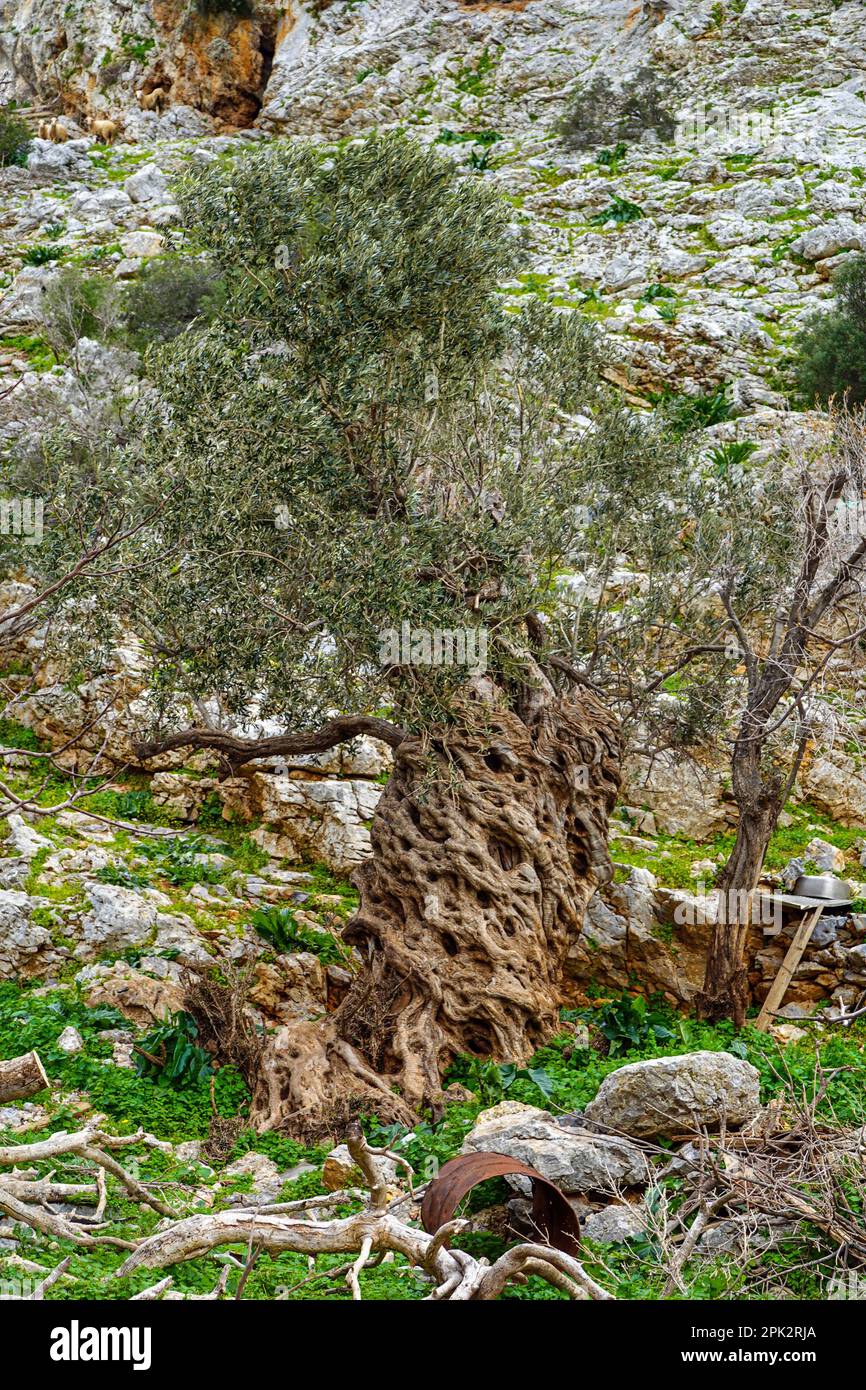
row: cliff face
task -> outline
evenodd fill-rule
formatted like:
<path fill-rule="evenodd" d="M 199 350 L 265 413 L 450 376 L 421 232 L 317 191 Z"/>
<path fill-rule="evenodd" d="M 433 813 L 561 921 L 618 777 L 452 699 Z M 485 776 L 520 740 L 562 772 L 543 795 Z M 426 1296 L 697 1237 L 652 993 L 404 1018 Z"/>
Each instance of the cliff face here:
<path fill-rule="evenodd" d="M 270 71 L 278 23 L 291 26 L 290 16 L 280 16 L 271 4 L 258 5 L 249 17 L 203 10 L 192 0 L 148 0 L 143 4 L 122 0 L 72 0 L 61 9 L 54 0 L 0 0 L 0 91 L 5 99 L 52 105 L 76 120 L 99 114 L 121 120 L 125 134 L 138 138 L 157 138 L 227 127 L 247 127 L 256 119 Z M 137 92 L 152 92 L 160 86 L 169 94 L 169 107 L 164 115 L 142 111 Z"/>
<path fill-rule="evenodd" d="M 361 4 L 331 3 L 314 17 L 305 13 L 278 46 L 261 116 L 262 125 L 299 132 L 328 131 L 352 132 L 397 121 L 412 124 L 432 119 L 463 123 L 483 114 L 486 123 L 514 130 L 557 119 L 568 87 L 602 55 L 613 64 L 613 75 L 623 63 L 646 54 L 647 27 L 638 21 L 641 8 L 630 0 L 519 0 L 515 3 L 466 4 L 451 0 L 365 0 Z"/>
<path fill-rule="evenodd" d="M 866 247 L 863 162 L 866 131 L 866 10 L 861 0 L 723 0 L 540 0 L 471 4 L 448 0 L 339 0 L 281 30 L 257 126 L 270 134 L 345 136 L 391 125 L 446 145 L 453 157 L 483 171 L 512 201 L 532 267 L 511 292 L 532 293 L 602 319 L 633 385 L 643 391 L 701 391 L 729 384 L 739 411 L 771 413 L 782 404 L 775 369 L 804 315 L 829 295 L 829 281 L 841 256 Z M 573 93 L 600 75 L 616 86 L 651 68 L 660 99 L 676 121 L 676 133 L 632 139 L 612 164 L 594 158 L 615 136 L 569 151 L 556 136 L 556 126 Z"/>
<path fill-rule="evenodd" d="M 253 123 L 284 133 L 344 133 L 396 122 L 422 126 L 441 119 L 465 123 L 479 115 L 510 132 L 538 130 L 555 120 L 571 87 L 601 70 L 615 82 L 650 63 L 681 99 L 710 101 L 720 95 L 740 110 L 787 104 L 866 75 L 866 29 L 863 0 L 724 0 L 479 0 L 249 0 L 249 14 L 232 13 L 239 0 L 67 0 L 0 0 L 0 97 L 58 102 L 67 113 L 123 116 L 151 134 L 168 136 L 194 112 L 203 123 L 246 127 Z M 175 113 L 142 128 L 136 90 L 165 86 Z"/>

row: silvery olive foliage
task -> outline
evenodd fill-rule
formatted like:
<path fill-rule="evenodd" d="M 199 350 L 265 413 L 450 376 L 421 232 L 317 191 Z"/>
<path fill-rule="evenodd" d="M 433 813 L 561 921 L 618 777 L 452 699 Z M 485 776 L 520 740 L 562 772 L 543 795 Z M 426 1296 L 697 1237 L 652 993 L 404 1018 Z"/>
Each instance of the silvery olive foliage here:
<path fill-rule="evenodd" d="M 515 266 L 517 251 L 508 205 L 441 155 L 395 135 L 351 143 L 331 153 L 300 144 L 270 146 L 198 173 L 184 181 L 178 196 L 190 246 L 213 259 L 225 284 L 225 298 L 212 322 L 185 332 L 147 357 L 152 397 L 128 446 L 99 461 L 59 451 L 52 464 L 52 507 L 58 519 L 84 472 L 93 508 L 103 488 L 138 528 L 99 576 L 91 618 L 126 623 L 143 642 L 157 721 L 177 696 L 217 697 L 224 712 L 240 718 L 254 711 L 302 730 L 334 711 L 387 711 L 409 728 L 466 716 L 467 669 L 382 661 L 382 631 L 485 630 L 487 672 L 508 701 L 522 698 L 538 657 L 559 643 L 557 580 L 611 507 L 639 507 L 680 464 L 660 427 L 621 407 L 600 383 L 603 349 L 590 321 L 533 304 L 518 314 L 506 312 L 496 286 Z"/>

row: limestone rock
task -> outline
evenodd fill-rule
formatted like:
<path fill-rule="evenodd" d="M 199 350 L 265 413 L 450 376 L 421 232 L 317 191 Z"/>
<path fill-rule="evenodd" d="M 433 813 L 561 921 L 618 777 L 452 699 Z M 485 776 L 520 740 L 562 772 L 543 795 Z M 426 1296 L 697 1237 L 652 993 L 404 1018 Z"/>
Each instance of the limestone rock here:
<path fill-rule="evenodd" d="M 169 199 L 168 182 L 164 173 L 154 161 L 142 166 L 124 182 L 124 188 L 129 197 L 136 203 L 167 203 Z"/>
<path fill-rule="evenodd" d="M 267 1155 L 251 1150 L 225 1168 L 224 1177 L 235 1178 L 249 1176 L 253 1177 L 254 1186 L 259 1186 L 263 1183 L 272 1184 L 279 1176 L 279 1170 L 277 1164 Z"/>
<path fill-rule="evenodd" d="M 802 772 L 799 781 L 802 794 L 821 812 L 844 825 L 855 826 L 866 823 L 866 776 L 856 768 L 853 760 L 834 751 L 830 754 L 815 758 Z"/>
<path fill-rule="evenodd" d="M 161 961 L 164 966 L 173 965 L 175 978 L 157 979 L 124 961 L 117 961 L 111 965 L 101 964 L 86 967 L 76 975 L 76 982 L 82 986 L 88 1007 L 109 1006 L 117 1009 L 130 1021 L 143 1028 L 163 1021 L 168 1014 L 181 1010 L 184 1006 L 184 990 L 179 981 L 180 969 L 173 963 Z"/>
<path fill-rule="evenodd" d="M 646 1229 L 645 1216 L 641 1207 L 627 1203 L 613 1203 L 588 1215 L 581 1223 L 581 1234 L 585 1239 L 604 1244 L 620 1244 L 643 1234 Z"/>
<path fill-rule="evenodd" d="M 462 1152 L 491 1151 L 505 1154 L 533 1167 L 567 1193 L 608 1192 L 645 1181 L 648 1173 L 647 1161 L 640 1149 L 626 1139 L 598 1134 L 560 1123 L 549 1113 L 529 1105 L 506 1101 L 480 1114 L 463 1144 Z"/>
<path fill-rule="evenodd" d="M 44 299 L 45 291 L 56 277 L 57 271 L 51 267 L 25 266 L 18 274 L 0 302 L 0 329 L 5 333 L 17 333 L 43 325 L 45 316 Z"/>
<path fill-rule="evenodd" d="M 727 1126 L 736 1128 L 752 1118 L 759 1110 L 759 1074 L 752 1064 L 727 1052 L 704 1052 L 647 1060 L 629 1064 L 607 1075 L 596 1097 L 585 1109 L 586 1119 L 636 1138 L 671 1137 L 683 1131 L 703 1127 L 716 1132 L 724 1119 Z"/>
<path fill-rule="evenodd" d="M 31 921 L 31 914 L 35 908 L 45 905 L 44 900 L 32 898 L 25 892 L 13 889 L 0 890 L 0 979 L 14 979 L 18 977 L 42 977 L 69 954 L 64 950 L 53 946 L 50 930 Z"/>
<path fill-rule="evenodd" d="M 648 991 L 662 991 L 675 1003 L 691 1004 L 703 982 L 712 908 L 712 902 L 704 897 L 657 887 L 654 877 L 646 870 L 632 869 L 625 884 L 609 884 L 603 895 L 597 892 L 588 904 L 583 929 L 568 956 L 566 967 L 569 977 L 581 983 L 592 981 L 611 991 L 625 990 L 636 975 Z"/>
<path fill-rule="evenodd" d="M 18 855 L 26 861 L 32 860 L 41 850 L 51 848 L 52 842 L 44 836 L 40 834 L 17 813 L 10 813 L 7 818 L 7 822 L 9 829 L 9 846 Z"/>
<path fill-rule="evenodd" d="M 46 181 L 58 179 L 68 179 L 86 176 L 89 170 L 89 162 L 86 155 L 91 143 L 84 139 L 75 139 L 62 144 L 57 144 L 37 138 L 33 140 L 29 153 L 27 164 L 28 171 L 34 178 Z"/>
<path fill-rule="evenodd" d="M 72 1026 L 68 1026 L 61 1033 L 57 1039 L 56 1046 L 63 1052 L 69 1055 L 73 1055 L 80 1052 L 84 1049 L 84 1043 L 80 1034 L 76 1028 Z"/>
<path fill-rule="evenodd" d="M 795 1236 L 797 1231 L 797 1223 L 785 1219 L 758 1215 L 743 1214 L 725 1219 L 703 1233 L 698 1241 L 698 1249 L 712 1256 L 730 1254 L 741 1258 L 748 1253 L 755 1253 L 772 1247 Z"/>
<path fill-rule="evenodd" d="M 814 862 L 820 871 L 836 874 L 842 873 L 845 868 L 845 853 L 820 837 L 814 837 L 802 852 L 805 860 Z"/>
<path fill-rule="evenodd" d="M 161 234 L 149 228 L 143 228 L 126 234 L 121 240 L 121 247 L 126 257 L 147 259 L 158 255 L 164 246 L 164 239 Z"/>
<path fill-rule="evenodd" d="M 818 261 L 835 255 L 844 250 L 866 250 L 866 226 L 856 224 L 849 218 L 840 218 L 805 232 L 792 243 L 791 251 L 811 261 Z"/>
<path fill-rule="evenodd" d="M 363 860 L 370 852 L 369 823 L 382 791 L 381 785 L 359 779 L 311 781 L 255 773 L 253 777 L 253 801 L 258 813 L 271 829 L 254 832 L 254 838 L 270 853 L 288 858 L 319 860 L 337 872 L 344 872 Z"/>
<path fill-rule="evenodd" d="M 665 833 L 682 834 L 699 841 L 706 841 L 716 833 L 728 828 L 730 814 L 724 800 L 724 768 L 698 767 L 691 759 L 669 760 L 659 757 L 651 764 L 643 758 L 633 758 L 626 764 L 623 798 L 652 811 L 657 828 Z"/>
<path fill-rule="evenodd" d="M 154 934 L 158 910 L 154 903 L 132 889 L 110 884 L 96 882 L 88 885 L 86 891 L 92 908 L 81 921 L 81 942 L 75 953 L 84 957 L 110 951 L 120 951 L 147 944 Z"/>
<path fill-rule="evenodd" d="M 97 882 L 88 884 L 86 890 L 92 908 L 82 919 L 79 929 L 80 939 L 74 953 L 79 959 L 87 960 L 109 952 L 121 952 L 132 947 L 151 946 L 157 951 L 172 951 L 182 965 L 207 965 L 211 963 L 211 955 L 190 919 L 184 915 L 159 911 L 160 906 L 170 901 L 153 889 L 140 893 L 131 889 Z"/>

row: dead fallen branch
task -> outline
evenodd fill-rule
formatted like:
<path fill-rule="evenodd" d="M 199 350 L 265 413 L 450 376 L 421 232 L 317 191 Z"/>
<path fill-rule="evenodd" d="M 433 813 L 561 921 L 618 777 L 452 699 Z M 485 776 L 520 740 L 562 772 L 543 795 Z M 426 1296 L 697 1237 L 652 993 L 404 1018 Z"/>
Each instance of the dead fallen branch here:
<path fill-rule="evenodd" d="M 133 1251 L 135 1242 L 100 1233 L 104 1213 L 108 1176 L 113 1177 L 133 1200 L 150 1208 L 165 1217 L 174 1218 L 174 1211 L 122 1166 L 109 1150 L 144 1144 L 164 1149 L 164 1143 L 141 1131 L 129 1136 L 113 1136 L 105 1133 L 94 1124 L 72 1134 L 62 1131 L 40 1140 L 0 1147 L 0 1169 L 11 1168 L 11 1173 L 0 1173 L 0 1212 L 46 1236 L 67 1240 L 82 1247 L 110 1246 Z M 68 1184 L 53 1180 L 53 1174 L 43 1179 L 29 1166 L 73 1155 L 94 1169 L 93 1181 L 83 1184 Z M 82 1203 L 96 1207 L 92 1219 L 69 1218 L 51 1209 L 61 1202 Z"/>
<path fill-rule="evenodd" d="M 50 1085 L 49 1081 L 38 1055 L 34 1050 L 15 1058 L 0 1062 L 0 1104 L 29 1098 Z"/>
<path fill-rule="evenodd" d="M 449 1231 L 432 1234 L 409 1225 L 389 1211 L 390 1193 L 379 1157 L 371 1151 L 357 1126 L 347 1139 L 350 1152 L 367 1185 L 369 1196 L 365 1211 L 330 1221 L 304 1219 L 289 1212 L 268 1214 L 260 1209 L 199 1214 L 170 1224 L 141 1242 L 118 1271 L 122 1277 L 140 1268 L 164 1269 L 226 1245 L 236 1245 L 271 1254 L 292 1252 L 310 1255 L 356 1253 L 356 1258 L 342 1268 L 354 1299 L 361 1298 L 359 1277 L 364 1267 L 390 1252 L 400 1255 L 427 1274 L 434 1283 L 430 1301 L 488 1301 L 496 1298 L 510 1282 L 520 1282 L 533 1273 L 576 1299 L 609 1300 L 612 1296 L 589 1277 L 576 1257 L 542 1244 L 519 1246 L 507 1252 L 492 1265 L 449 1247 L 449 1240 L 463 1223 L 451 1222 Z"/>
<path fill-rule="evenodd" d="M 686 1291 L 686 1265 L 696 1256 L 735 1252 L 739 1269 L 748 1275 L 750 1291 L 759 1287 L 766 1298 L 784 1291 L 776 1284 L 773 1263 L 749 1257 L 794 1239 L 809 1251 L 808 1266 L 830 1280 L 841 1263 L 850 1268 L 866 1265 L 866 1129 L 817 1119 L 819 1104 L 826 1099 L 828 1077 L 817 1067 L 812 1096 L 798 1096 L 792 1087 L 786 1088 L 784 1104 L 766 1107 L 766 1125 L 758 1125 L 753 1132 L 696 1136 L 659 1175 L 682 1180 L 673 1205 L 669 1188 L 657 1187 L 653 1214 L 648 1211 L 650 1233 L 660 1252 L 659 1261 L 666 1274 L 663 1296 Z"/>

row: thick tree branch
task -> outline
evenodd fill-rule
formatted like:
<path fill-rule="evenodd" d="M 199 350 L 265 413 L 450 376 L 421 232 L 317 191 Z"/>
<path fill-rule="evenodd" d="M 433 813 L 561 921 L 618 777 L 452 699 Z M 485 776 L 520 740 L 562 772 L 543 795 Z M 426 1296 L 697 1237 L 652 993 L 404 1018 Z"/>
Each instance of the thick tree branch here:
<path fill-rule="evenodd" d="M 172 733 L 160 740 L 138 744 L 135 752 L 144 761 L 166 752 L 181 748 L 212 749 L 223 754 L 234 767 L 254 759 L 280 755 L 300 755 L 326 752 L 341 743 L 363 735 L 377 739 L 396 749 L 407 736 L 407 731 L 387 720 L 372 716 L 342 715 L 330 720 L 318 730 L 303 733 L 280 735 L 259 739 L 246 739 L 225 731 L 198 727 Z"/>

